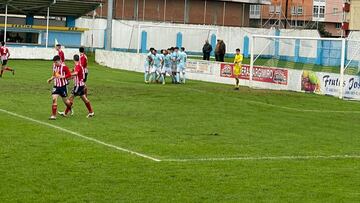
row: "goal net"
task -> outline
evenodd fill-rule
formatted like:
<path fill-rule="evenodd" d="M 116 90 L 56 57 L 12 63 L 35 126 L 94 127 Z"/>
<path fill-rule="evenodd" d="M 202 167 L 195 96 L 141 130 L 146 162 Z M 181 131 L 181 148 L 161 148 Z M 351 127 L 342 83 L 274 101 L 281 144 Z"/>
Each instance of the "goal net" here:
<path fill-rule="evenodd" d="M 336 96 L 342 98 L 351 98 L 359 92 L 349 91 L 353 78 L 351 78 L 354 64 L 358 65 L 358 63 L 347 63 L 346 56 L 346 40 L 339 38 L 324 38 L 302 37 L 274 36 L 269 36 L 256 35 L 252 36 L 250 65 L 247 70 L 243 70 L 248 73 L 251 86 L 261 88 L 274 87 L 282 89 L 320 94 Z M 356 48 L 360 48 L 357 43 L 354 47 L 352 53 L 356 53 Z M 263 82 L 268 80 L 268 84 Z"/>

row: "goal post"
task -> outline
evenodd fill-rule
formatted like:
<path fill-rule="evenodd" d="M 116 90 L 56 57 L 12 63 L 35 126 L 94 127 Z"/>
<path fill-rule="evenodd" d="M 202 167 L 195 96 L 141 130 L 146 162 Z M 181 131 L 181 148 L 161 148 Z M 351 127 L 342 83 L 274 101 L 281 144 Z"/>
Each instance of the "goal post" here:
<path fill-rule="evenodd" d="M 341 98 L 350 94 L 346 89 L 349 85 L 347 80 L 346 71 L 346 60 L 347 54 L 346 52 L 347 40 L 343 38 L 327 38 L 300 36 L 299 37 L 287 36 L 252 35 L 250 45 L 250 64 L 248 72 L 250 81 L 249 85 L 255 88 L 259 87 L 259 79 L 261 75 L 267 74 L 277 83 L 281 79 L 281 75 L 276 75 L 276 70 L 284 70 L 285 77 L 288 90 L 302 91 L 335 96 Z"/>

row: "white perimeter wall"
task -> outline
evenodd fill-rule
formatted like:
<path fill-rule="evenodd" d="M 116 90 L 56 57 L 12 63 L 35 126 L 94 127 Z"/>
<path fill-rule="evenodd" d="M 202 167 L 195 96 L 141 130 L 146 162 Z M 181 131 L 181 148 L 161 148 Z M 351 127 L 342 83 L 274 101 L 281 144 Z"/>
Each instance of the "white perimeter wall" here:
<path fill-rule="evenodd" d="M 57 56 L 57 51 L 53 48 L 49 48 L 33 47 L 35 48 L 29 47 L 9 47 L 10 54 L 11 54 L 10 58 L 13 59 L 31 59 L 48 60 L 52 60 L 52 59 L 56 54 Z M 65 54 L 65 58 L 73 60 L 72 59 L 75 54 L 79 54 L 78 49 L 71 49 L 65 48 L 63 50 Z"/>
<path fill-rule="evenodd" d="M 191 52 L 202 52 L 202 48 L 205 40 L 210 40 L 212 34 L 216 35 L 218 39 L 223 39 L 227 46 L 227 53 L 234 53 L 236 48 L 243 49 L 244 41 L 244 37 L 247 36 L 251 39 L 251 35 L 275 35 L 275 29 L 250 28 L 244 27 L 208 26 L 210 25 L 189 25 L 165 23 L 145 22 L 131 21 L 113 20 L 113 33 L 112 48 L 119 49 L 129 49 L 133 50 L 137 49 L 138 41 L 138 24 L 144 25 L 140 31 L 147 31 L 147 48 L 154 47 L 158 49 L 167 48 L 176 45 L 176 36 L 180 31 L 183 35 L 183 45 Z M 76 26 L 91 29 L 84 33 L 83 41 L 83 45 L 87 47 L 104 48 L 104 35 L 106 27 L 106 19 L 80 18 L 76 20 Z M 316 30 L 297 30 L 289 29 L 280 31 L 280 36 L 309 37 L 320 37 Z M 284 41 L 280 43 L 280 55 L 288 55 L 292 56 L 294 52 L 288 50 L 294 50 L 294 42 L 290 46 Z M 311 46 L 314 50 L 300 51 L 300 56 L 315 57 L 317 45 L 315 40 Z M 257 39 L 255 48 L 254 52 L 258 54 L 262 50 L 269 40 L 263 39 Z M 274 43 L 271 43 L 263 54 L 273 54 L 274 50 Z M 174 26 L 171 28 L 155 27 L 159 25 L 166 26 Z"/>
<path fill-rule="evenodd" d="M 145 54 L 140 54 L 100 50 L 96 50 L 96 62 L 102 65 L 112 68 L 125 70 L 139 72 L 144 72 Z M 214 62 L 208 62 L 197 60 L 189 60 L 188 65 L 193 65 L 197 63 L 200 65 L 206 63 L 205 68 L 202 66 L 201 71 L 203 72 L 198 72 L 198 70 L 192 70 L 192 72 L 188 66 L 187 78 L 195 80 L 227 84 L 234 84 L 234 79 L 222 77 L 220 76 L 221 64 Z M 240 84 L 244 86 L 248 86 L 256 88 L 278 90 L 287 90 L 301 92 L 301 80 L 303 72 L 302 70 L 298 70 L 288 69 L 288 81 L 286 85 L 270 83 L 268 82 L 260 82 L 252 81 L 251 83 L 247 80 L 240 80 Z M 341 80 L 339 74 L 316 72 L 316 76 L 320 79 L 320 87 L 321 91 L 320 94 L 330 95 L 338 97 L 339 95 L 340 86 L 333 82 Z M 351 99 L 360 100 L 360 79 L 358 76 L 346 75 L 345 76 L 344 96 Z M 333 81 L 329 83 L 325 81 Z M 141 81 L 143 78 L 139 78 Z"/>

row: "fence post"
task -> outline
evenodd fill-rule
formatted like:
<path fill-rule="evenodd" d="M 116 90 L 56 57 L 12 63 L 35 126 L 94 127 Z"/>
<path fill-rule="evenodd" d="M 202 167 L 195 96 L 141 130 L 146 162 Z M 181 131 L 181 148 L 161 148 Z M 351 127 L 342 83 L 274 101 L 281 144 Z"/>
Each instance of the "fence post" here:
<path fill-rule="evenodd" d="M 341 59 L 340 76 L 340 85 L 339 98 L 342 99 L 343 99 L 344 89 L 344 82 L 345 66 L 345 52 L 346 40 L 344 37 L 341 42 L 342 42 L 341 51 Z"/>

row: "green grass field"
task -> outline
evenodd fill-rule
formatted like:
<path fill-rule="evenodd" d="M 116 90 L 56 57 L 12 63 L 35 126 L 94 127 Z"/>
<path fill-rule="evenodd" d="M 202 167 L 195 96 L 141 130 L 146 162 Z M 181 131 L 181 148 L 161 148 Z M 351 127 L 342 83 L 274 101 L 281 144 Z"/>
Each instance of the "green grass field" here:
<path fill-rule="evenodd" d="M 17 60 L 9 63 L 18 70 L 15 78 L 7 72 L 0 81 L 0 202 L 360 202 L 360 130 L 358 126 L 360 119 L 360 103 L 344 101 L 331 97 L 281 91 L 252 90 L 244 87 L 238 92 L 233 90 L 232 86 L 194 81 L 190 81 L 185 85 L 144 85 L 142 74 L 106 68 L 90 62 L 89 96 L 96 114 L 94 119 L 86 119 L 86 108 L 78 98 L 75 102 L 75 115 L 69 118 L 60 118 L 55 121 L 48 121 L 51 109 L 50 85 L 45 82 L 51 71 L 51 61 Z M 131 150 L 162 161 L 159 162 L 120 150 Z M 116 149 L 110 146 L 121 147 Z"/>

